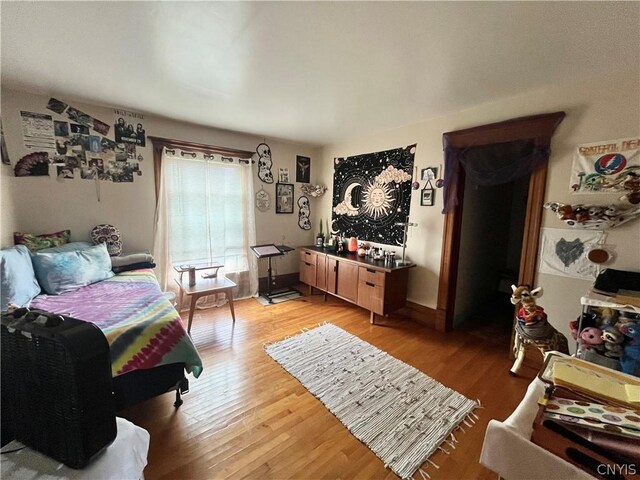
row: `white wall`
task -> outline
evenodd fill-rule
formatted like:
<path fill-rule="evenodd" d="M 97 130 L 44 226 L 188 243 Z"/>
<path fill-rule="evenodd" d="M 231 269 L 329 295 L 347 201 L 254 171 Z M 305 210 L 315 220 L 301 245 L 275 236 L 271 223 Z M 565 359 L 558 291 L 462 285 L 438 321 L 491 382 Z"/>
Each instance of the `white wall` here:
<path fill-rule="evenodd" d="M 2 194 L 2 230 L 0 240 L 3 247 L 12 245 L 12 231 L 44 233 L 70 228 L 73 240 L 86 240 L 90 229 L 98 223 L 112 223 L 122 231 L 125 251 L 148 250 L 152 249 L 155 200 L 152 149 L 148 141 L 146 148 L 139 148 L 145 159 L 140 164 L 143 175 L 134 177 L 134 183 L 120 183 L 100 182 L 100 203 L 97 199 L 95 181 L 81 180 L 77 171 L 74 180 L 56 180 L 55 167 L 50 166 L 50 177 L 13 177 L 13 167 L 2 165 L 0 170 Z M 144 123 L 147 135 L 197 142 L 252 151 L 265 139 L 246 134 L 199 126 L 145 114 Z M 30 151 L 23 146 L 20 110 L 51 114 L 56 119 L 65 119 L 46 109 L 49 97 L 2 89 L 2 119 L 9 156 L 13 164 Z M 293 214 L 275 214 L 275 184 L 264 184 L 254 175 L 254 189 L 259 191 L 261 183 L 271 197 L 272 205 L 270 210 L 264 213 L 256 210 L 257 243 L 281 243 L 283 236 L 286 243 L 293 246 L 313 244 L 314 230 L 306 231 L 299 228 L 297 222 L 297 206 Z M 311 156 L 311 181 L 318 176 L 318 159 L 317 150 L 309 146 L 293 144 L 266 138 L 272 150 L 273 171 L 276 176 L 279 167 L 288 167 L 292 184 L 295 179 L 295 155 Z M 114 120 L 114 107 L 128 109 L 121 106 L 105 107 L 80 103 L 52 94 L 55 97 L 111 125 Z M 280 274 L 299 271 L 296 254 L 290 254 L 275 261 L 275 270 Z M 312 224 L 318 218 L 312 199 Z M 296 199 L 301 195 L 300 184 L 295 184 Z M 266 265 L 261 265 L 261 276 L 266 275 Z M 113 126 L 108 137 L 113 139 Z"/>
<path fill-rule="evenodd" d="M 323 147 L 321 180 L 331 188 L 333 181 L 333 158 L 383 150 L 417 143 L 415 163 L 419 168 L 443 164 L 442 133 L 504 120 L 517 117 L 563 110 L 567 115 L 552 140 L 546 199 L 568 203 L 608 203 L 616 199 L 617 195 L 576 195 L 571 193 L 569 186 L 569 174 L 575 147 L 582 143 L 633 136 L 640 134 L 640 105 L 639 70 L 636 66 L 630 69 L 595 78 L 578 78 L 570 83 L 556 85 L 478 106 L 419 123 L 384 132 L 379 132 Z M 437 190 L 435 207 L 421 207 L 418 193 L 412 196 L 410 220 L 420 225 L 410 232 L 407 251 L 410 258 L 419 266 L 411 270 L 408 299 L 412 301 L 436 309 L 443 229 L 442 190 Z M 579 299 L 589 288 L 590 282 L 555 276 L 540 274 L 537 282 L 546 289 L 540 304 L 544 306 L 552 323 L 568 335 L 567 322 L 580 312 Z M 636 221 L 611 231 L 608 242 L 615 245 L 618 256 L 612 267 L 640 271 L 640 222 Z M 565 226 L 551 213 L 546 211 L 543 221 L 544 227 L 561 228 Z M 323 218 L 331 214 L 331 195 L 329 191 L 321 200 L 321 214 Z"/>

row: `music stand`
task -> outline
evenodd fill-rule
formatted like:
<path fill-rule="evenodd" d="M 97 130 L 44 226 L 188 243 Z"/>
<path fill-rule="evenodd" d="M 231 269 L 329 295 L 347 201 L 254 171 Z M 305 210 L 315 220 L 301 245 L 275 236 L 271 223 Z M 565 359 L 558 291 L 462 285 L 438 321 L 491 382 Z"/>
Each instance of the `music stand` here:
<path fill-rule="evenodd" d="M 266 299 L 270 304 L 274 301 L 271 299 L 293 293 L 302 293 L 296 289 L 288 287 L 271 292 L 272 278 L 272 258 L 278 256 L 283 256 L 287 253 L 294 250 L 294 248 L 285 245 L 265 244 L 263 245 L 250 246 L 250 248 L 254 253 L 258 259 L 264 258 L 268 258 L 268 267 L 267 292 L 259 292 L 259 295 Z"/>

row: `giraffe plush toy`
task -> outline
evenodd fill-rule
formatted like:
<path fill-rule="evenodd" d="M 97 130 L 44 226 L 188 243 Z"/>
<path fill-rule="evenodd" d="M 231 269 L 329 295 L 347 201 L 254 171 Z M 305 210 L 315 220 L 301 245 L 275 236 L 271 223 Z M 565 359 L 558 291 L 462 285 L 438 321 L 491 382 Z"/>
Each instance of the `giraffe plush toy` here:
<path fill-rule="evenodd" d="M 533 289 L 525 285 L 519 286 L 512 285 L 511 304 L 520 306 L 517 315 L 517 321 L 515 326 L 514 347 L 514 353 L 516 359 L 509 373 L 516 375 L 524 359 L 527 344 L 535 347 L 544 355 L 549 351 L 553 350 L 568 354 L 568 343 L 565 336 L 548 323 L 547 316 L 542 307 L 537 305 L 536 300 L 542 296 L 543 291 L 541 287 Z"/>

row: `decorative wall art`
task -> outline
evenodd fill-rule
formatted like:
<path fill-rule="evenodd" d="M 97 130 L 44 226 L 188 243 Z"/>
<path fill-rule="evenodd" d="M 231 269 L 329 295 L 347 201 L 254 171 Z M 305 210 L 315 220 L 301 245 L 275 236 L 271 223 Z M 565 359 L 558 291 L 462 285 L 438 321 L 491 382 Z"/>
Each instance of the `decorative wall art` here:
<path fill-rule="evenodd" d="M 114 115 L 116 119 L 114 127 L 115 142 L 130 145 L 144 147 L 146 146 L 146 132 L 143 125 L 144 116 L 138 113 L 115 109 L 114 111 Z"/>
<path fill-rule="evenodd" d="M 594 279 L 598 267 L 589 261 L 587 255 L 590 250 L 596 247 L 599 243 L 601 232 L 596 232 L 543 228 L 540 256 L 540 273 L 583 279 Z"/>
<path fill-rule="evenodd" d="M 297 155 L 296 158 L 296 182 L 301 183 L 310 183 L 310 157 L 301 156 Z"/>
<path fill-rule="evenodd" d="M 273 175 L 271 171 L 272 165 L 271 151 L 269 146 L 265 143 L 260 143 L 256 148 L 256 152 L 258 155 L 258 176 L 261 181 L 269 184 L 273 183 Z"/>
<path fill-rule="evenodd" d="M 276 183 L 276 213 L 293 213 L 293 207 L 294 197 L 293 184 Z"/>
<path fill-rule="evenodd" d="M 379 152 L 334 159 L 333 207 L 331 233 L 338 233 L 346 237 L 355 237 L 361 240 L 393 245 L 402 245 L 403 237 L 403 228 L 394 224 L 405 221 L 409 216 L 412 173 L 416 147 L 415 143 L 406 147 Z"/>
<path fill-rule="evenodd" d="M 132 183 L 134 177 L 142 174 L 138 163 L 142 158 L 135 146 L 145 146 L 145 132 L 141 122 L 144 116 L 135 113 L 115 110 L 116 114 L 123 118 L 132 119 L 139 126 L 133 137 L 118 130 L 119 143 L 105 137 L 110 131 L 109 125 L 55 98 L 49 98 L 46 108 L 61 118 L 54 119 L 48 114 L 21 111 L 23 135 L 25 146 L 30 149 L 38 148 L 42 150 L 25 156 L 15 164 L 15 176 L 40 176 L 49 175 L 49 164 L 56 164 L 56 178 L 61 179 L 75 179 L 75 169 L 79 169 L 80 180 L 100 180 L 118 183 Z"/>
<path fill-rule="evenodd" d="M 269 210 L 270 206 L 270 197 L 268 193 L 261 186 L 260 191 L 256 192 L 255 204 L 257 209 L 261 212 L 265 212 Z"/>
<path fill-rule="evenodd" d="M 635 137 L 585 144 L 578 146 L 573 162 L 570 183 L 572 190 L 577 193 L 601 193 L 622 192 L 629 189 L 624 184 L 630 174 L 640 175 L 640 138 Z"/>
<path fill-rule="evenodd" d="M 302 192 L 315 198 L 320 197 L 326 192 L 327 188 L 326 186 L 320 185 L 302 184 L 300 188 Z"/>
<path fill-rule="evenodd" d="M 421 170 L 421 180 L 427 182 L 435 181 L 437 177 L 437 173 L 438 169 L 437 167 L 428 167 Z"/>
<path fill-rule="evenodd" d="M 299 209 L 299 215 L 298 224 L 301 229 L 306 230 L 311 230 L 310 213 L 310 208 L 309 199 L 305 196 L 300 196 L 297 202 Z"/>
<path fill-rule="evenodd" d="M 31 150 L 53 150 L 54 146 L 54 125 L 52 117 L 49 115 L 25 111 L 21 111 L 23 139 L 25 147 Z"/>
<path fill-rule="evenodd" d="M 581 204 L 573 205 L 554 202 L 548 202 L 543 207 L 554 212 L 560 220 L 565 222 L 569 226 L 576 228 L 591 230 L 603 230 L 617 227 L 635 219 L 640 218 L 640 205 L 617 204 L 605 205 L 585 205 Z"/>
<path fill-rule="evenodd" d="M 433 188 L 427 188 L 425 187 L 421 192 L 421 206 L 433 206 L 434 204 L 435 189 Z"/>
<path fill-rule="evenodd" d="M 289 169 L 287 168 L 279 168 L 279 183 L 290 183 L 289 174 Z"/>

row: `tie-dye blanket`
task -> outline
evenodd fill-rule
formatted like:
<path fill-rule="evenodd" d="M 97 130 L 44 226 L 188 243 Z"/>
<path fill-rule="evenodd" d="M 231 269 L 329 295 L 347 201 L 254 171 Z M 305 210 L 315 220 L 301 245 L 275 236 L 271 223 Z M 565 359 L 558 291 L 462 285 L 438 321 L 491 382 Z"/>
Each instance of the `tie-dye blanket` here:
<path fill-rule="evenodd" d="M 103 331 L 110 345 L 113 376 L 120 375 L 136 369 L 146 369 L 167 364 L 184 362 L 187 371 L 198 377 L 202 370 L 202 362 L 195 347 L 185 329 L 178 313 L 161 291 L 155 276 L 150 268 L 121 273 L 109 279 L 60 295 L 40 295 L 33 300 L 32 307 L 66 315 L 94 323 Z"/>

